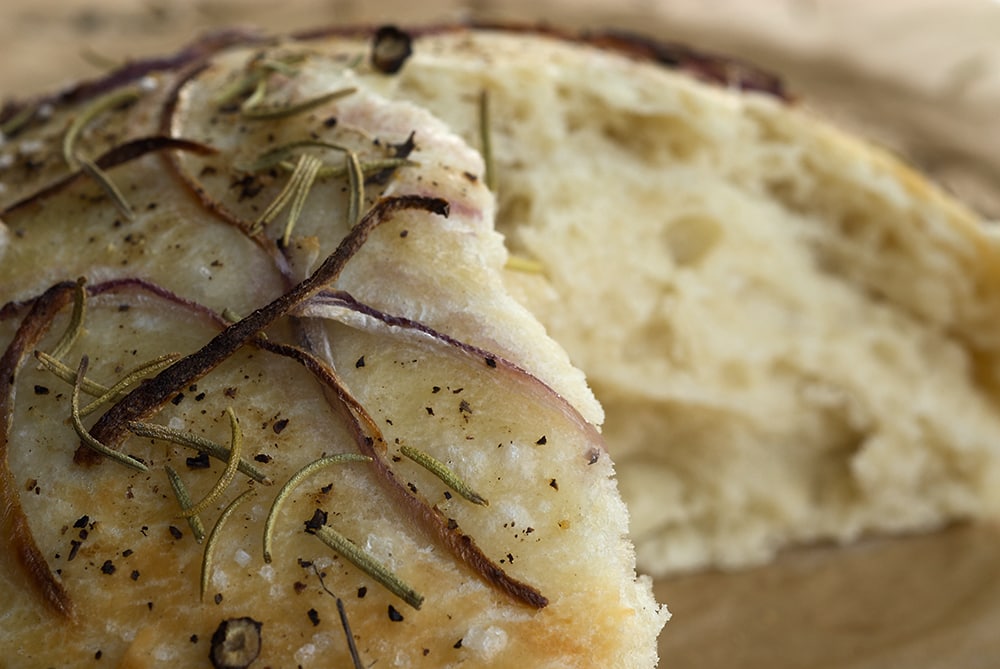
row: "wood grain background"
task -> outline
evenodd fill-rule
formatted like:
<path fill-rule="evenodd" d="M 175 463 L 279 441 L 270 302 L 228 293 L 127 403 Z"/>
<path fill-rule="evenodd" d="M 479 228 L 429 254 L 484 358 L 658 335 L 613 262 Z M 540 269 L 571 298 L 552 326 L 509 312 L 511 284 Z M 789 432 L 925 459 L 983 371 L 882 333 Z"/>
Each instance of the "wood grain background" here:
<path fill-rule="evenodd" d="M 334 23 L 423 23 L 474 19 L 536 21 L 572 28 L 622 28 L 746 56 L 783 75 L 808 105 L 904 154 L 988 216 L 1000 219 L 1000 58 L 1000 4 L 987 0 L 916 0 L 876 3 L 865 0 L 796 0 L 764 2 L 753 0 L 539 0 L 498 3 L 470 0 L 341 0 L 193 0 L 3 0 L 0 7 L 0 98 L 25 97 L 98 75 L 109 66 L 137 57 L 169 53 L 206 30 L 242 24 L 275 33 Z M 1000 529 L 989 525 L 956 526 L 932 535 L 867 541 L 851 547 L 820 546 L 788 551 L 774 565 L 733 574 L 707 573 L 662 580 L 655 589 L 675 614 L 661 638 L 662 667 L 749 667 L 788 668 L 1000 667 Z"/>

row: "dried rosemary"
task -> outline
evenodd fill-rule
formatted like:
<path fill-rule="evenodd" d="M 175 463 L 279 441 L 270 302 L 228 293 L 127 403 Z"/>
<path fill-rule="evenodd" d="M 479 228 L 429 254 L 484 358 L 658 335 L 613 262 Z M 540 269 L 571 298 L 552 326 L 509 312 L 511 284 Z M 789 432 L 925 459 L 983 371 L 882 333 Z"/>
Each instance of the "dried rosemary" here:
<path fill-rule="evenodd" d="M 469 485 L 442 462 L 423 451 L 403 444 L 399 451 L 406 457 L 428 470 L 453 490 L 470 502 L 489 507 L 489 502 L 473 490 Z"/>
<path fill-rule="evenodd" d="M 334 100 L 353 94 L 357 89 L 353 87 L 335 90 L 297 103 L 277 106 L 266 106 L 259 103 L 257 92 L 261 90 L 261 86 L 258 86 L 253 96 L 241 106 L 241 114 L 246 118 L 252 120 L 271 120 L 282 119 L 314 109 Z M 253 103 L 247 105 L 252 99 Z M 263 98 L 263 92 L 259 97 Z"/>
<path fill-rule="evenodd" d="M 182 480 L 175 470 L 170 466 L 166 464 L 165 469 L 174 493 L 183 512 L 189 509 L 193 506 L 191 498 Z M 200 516 L 196 514 L 188 517 L 187 520 L 196 540 L 199 545 L 204 540 L 205 534 L 205 528 Z"/>
<path fill-rule="evenodd" d="M 81 381 L 85 376 L 89 362 L 85 354 L 81 359 L 74 381 L 71 399 L 71 417 L 74 429 L 82 442 L 92 449 L 120 463 L 143 472 L 148 471 L 148 467 L 140 461 L 121 452 L 108 448 L 97 439 L 91 436 L 83 425 L 80 417 L 79 406 L 79 395 L 81 387 Z"/>
<path fill-rule="evenodd" d="M 256 491 L 252 488 L 243 492 L 228 504 L 220 515 L 206 541 L 201 567 L 200 588 L 200 599 L 203 600 L 210 576 L 215 547 L 222 529 L 232 514 L 239 505 L 254 495 Z"/>
<path fill-rule="evenodd" d="M 81 334 L 86 311 L 86 292 L 85 288 L 86 280 L 83 276 L 77 279 L 74 291 L 74 300 L 70 323 L 51 353 L 52 358 L 61 359 L 71 348 Z"/>
<path fill-rule="evenodd" d="M 349 462 L 370 462 L 372 458 L 352 453 L 343 453 L 321 458 L 309 463 L 293 475 L 282 487 L 277 494 L 265 521 L 263 535 L 263 554 L 265 563 L 270 563 L 272 558 L 271 551 L 273 527 L 281 507 L 292 491 L 305 479 L 321 469 L 333 464 Z"/>
<path fill-rule="evenodd" d="M 424 597 L 411 587 L 405 583 L 382 563 L 331 527 L 324 524 L 317 528 L 309 530 L 327 545 L 413 608 L 418 610 L 422 604 Z"/>
<path fill-rule="evenodd" d="M 479 95 L 479 121 L 480 147 L 485 166 L 484 182 L 491 191 L 496 193 L 496 177 L 492 147 L 489 92 L 484 89 Z"/>
<path fill-rule="evenodd" d="M 101 98 L 82 110 L 70 125 L 63 137 L 63 157 L 68 166 L 72 169 L 80 167 L 76 153 L 76 145 L 80 134 L 97 116 L 116 107 L 132 103 L 139 99 L 139 91 L 134 88 L 126 88 L 114 92 Z"/>
<path fill-rule="evenodd" d="M 231 408 L 227 408 L 226 412 L 230 419 L 231 433 L 231 442 L 230 454 L 227 465 L 219 479 L 210 491 L 206 494 L 204 498 L 194 505 L 181 511 L 180 516 L 187 518 L 201 513 L 218 500 L 235 476 L 239 464 L 243 438 L 236 416 Z"/>
<path fill-rule="evenodd" d="M 134 435 L 167 441 L 179 445 L 191 448 L 223 462 L 229 462 L 231 458 L 231 452 L 229 448 L 194 433 L 179 431 L 162 425 L 134 421 L 128 424 L 128 428 Z M 265 485 L 272 485 L 272 480 L 259 470 L 251 462 L 241 458 L 238 463 L 237 470 L 256 481 Z"/>

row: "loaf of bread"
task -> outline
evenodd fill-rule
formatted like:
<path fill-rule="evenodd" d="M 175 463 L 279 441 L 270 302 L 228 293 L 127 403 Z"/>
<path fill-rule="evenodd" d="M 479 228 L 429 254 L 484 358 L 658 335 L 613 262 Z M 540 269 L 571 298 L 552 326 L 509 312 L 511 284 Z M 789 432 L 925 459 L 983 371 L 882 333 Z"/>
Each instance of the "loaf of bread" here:
<path fill-rule="evenodd" d="M 642 569 L 658 574 L 707 566 L 738 567 L 768 561 L 782 546 L 821 541 L 850 541 L 867 534 L 928 530 L 957 519 L 996 517 L 1000 509 L 1000 246 L 995 229 L 890 154 L 847 135 L 781 95 L 778 86 L 742 68 L 641 42 L 609 38 L 594 40 L 632 51 L 630 58 L 563 42 L 493 34 L 434 38 L 385 90 L 430 110 L 473 143 L 481 135 L 476 92 L 488 91 L 492 150 L 499 201 L 498 225 L 516 259 L 507 281 L 581 367 L 607 413 L 603 431 L 615 458 Z"/>
<path fill-rule="evenodd" d="M 564 351 L 502 284 L 508 254 L 494 226 L 495 204 L 479 148 L 418 102 L 387 96 L 406 70 L 474 55 L 500 38 L 459 30 L 415 43 L 395 30 L 281 40 L 231 33 L 204 40 L 172 58 L 143 62 L 57 95 L 5 108 L 0 149 L 0 508 L 0 663 L 5 667 L 368 667 L 653 667 L 657 660 L 656 639 L 669 613 L 654 601 L 649 577 L 637 577 L 626 512 L 600 432 L 600 406 Z M 524 35 L 509 44 L 546 52 L 548 40 Z M 479 85 L 453 80 L 454 95 L 477 97 Z"/>

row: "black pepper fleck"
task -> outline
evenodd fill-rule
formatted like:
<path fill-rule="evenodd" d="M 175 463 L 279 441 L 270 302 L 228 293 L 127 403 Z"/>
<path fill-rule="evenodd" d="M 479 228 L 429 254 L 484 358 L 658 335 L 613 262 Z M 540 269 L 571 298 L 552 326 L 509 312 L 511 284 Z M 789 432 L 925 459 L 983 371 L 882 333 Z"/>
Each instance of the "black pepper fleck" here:
<path fill-rule="evenodd" d="M 254 460 L 257 462 L 266 464 L 272 461 L 272 457 L 266 454 L 260 453 L 254 456 Z"/>
<path fill-rule="evenodd" d="M 453 646 L 453 648 L 458 649 L 462 647 L 463 639 L 464 638 L 461 638 L 457 640 Z"/>
<path fill-rule="evenodd" d="M 313 533 L 327 523 L 328 514 L 322 509 L 316 509 L 313 515 L 309 520 L 305 521 L 305 530 L 310 533 Z"/>
<path fill-rule="evenodd" d="M 495 358 L 491 357 L 486 357 L 485 360 L 486 365 L 491 368 L 496 368 L 497 366 L 497 362 Z"/>
<path fill-rule="evenodd" d="M 184 398 L 184 394 L 183 393 L 179 393 L 171 399 L 171 403 L 176 406 L 177 405 L 178 405 L 182 402 Z"/>
<path fill-rule="evenodd" d="M 82 544 L 77 540 L 70 540 L 71 548 L 66 561 L 73 561 L 77 555 L 79 549 Z"/>
<path fill-rule="evenodd" d="M 38 385 L 34 385 L 34 393 L 37 395 L 45 395 L 49 394 L 50 390 L 46 386 Z"/>
<path fill-rule="evenodd" d="M 209 457 L 207 453 L 200 453 L 199 455 L 192 457 L 187 457 L 185 460 L 186 466 L 190 469 L 205 469 L 210 467 L 211 465 Z"/>
<path fill-rule="evenodd" d="M 307 615 L 310 621 L 314 626 L 318 626 L 320 622 L 320 618 L 318 613 L 313 607 L 307 611 Z"/>
<path fill-rule="evenodd" d="M 366 586 L 362 586 L 358 588 L 357 592 L 357 596 L 360 600 L 361 599 L 365 597 L 367 593 L 367 588 Z"/>
<path fill-rule="evenodd" d="M 538 445 L 545 445 L 547 442 L 547 438 L 544 434 L 535 442 L 537 446 Z"/>
<path fill-rule="evenodd" d="M 361 368 L 365 367 L 365 356 L 360 356 L 355 363 L 355 367 L 357 368 Z"/>
<path fill-rule="evenodd" d="M 549 486 L 558 491 L 559 487 L 556 479 L 552 478 L 549 483 Z"/>
<path fill-rule="evenodd" d="M 130 579 L 134 581 L 138 580 L 140 576 L 140 572 L 137 570 L 133 570 L 130 575 Z"/>
<path fill-rule="evenodd" d="M 90 519 L 88 515 L 83 515 L 78 519 L 74 522 L 73 527 L 76 528 L 85 528 L 88 524 Z"/>
<path fill-rule="evenodd" d="M 277 421 L 273 424 L 272 428 L 275 434 L 279 434 L 286 428 L 289 423 L 289 419 L 285 418 Z"/>
<path fill-rule="evenodd" d="M 181 530 L 175 526 L 171 525 L 167 528 L 172 537 L 176 540 L 179 540 L 184 536 Z"/>
<path fill-rule="evenodd" d="M 390 604 L 388 607 L 388 616 L 391 621 L 396 622 L 400 622 L 404 620 L 403 615 L 398 611 Z"/>
<path fill-rule="evenodd" d="M 116 568 L 110 559 L 108 559 L 102 564 L 101 568 L 101 572 L 106 575 L 110 575 L 115 574 Z"/>

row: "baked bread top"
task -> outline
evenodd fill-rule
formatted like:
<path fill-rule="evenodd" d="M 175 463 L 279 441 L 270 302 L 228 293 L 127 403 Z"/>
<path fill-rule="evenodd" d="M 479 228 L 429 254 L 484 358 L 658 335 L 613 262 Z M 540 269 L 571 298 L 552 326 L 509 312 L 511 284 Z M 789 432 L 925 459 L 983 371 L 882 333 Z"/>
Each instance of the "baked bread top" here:
<path fill-rule="evenodd" d="M 580 372 L 501 282 L 507 253 L 493 225 L 495 206 L 480 151 L 424 108 L 382 94 L 406 58 L 407 35 L 386 32 L 301 40 L 259 40 L 233 35 L 204 41 L 173 59 L 143 64 L 6 115 L 0 241 L 0 370 L 9 382 L 0 398 L 4 550 L 0 562 L 9 666 L 206 666 L 268 666 L 390 663 L 394 666 L 552 666 L 653 667 L 657 635 L 669 614 L 654 602 L 648 579 L 638 578 L 613 468 L 595 424 L 602 415 Z M 479 39 L 463 32 L 420 40 L 414 51 L 431 55 L 437 40 Z M 548 38 L 510 35 L 527 48 Z"/>

